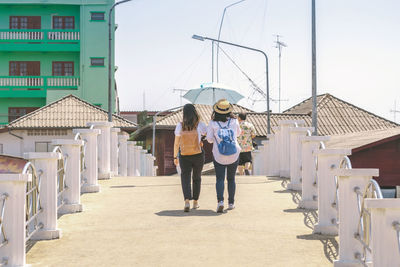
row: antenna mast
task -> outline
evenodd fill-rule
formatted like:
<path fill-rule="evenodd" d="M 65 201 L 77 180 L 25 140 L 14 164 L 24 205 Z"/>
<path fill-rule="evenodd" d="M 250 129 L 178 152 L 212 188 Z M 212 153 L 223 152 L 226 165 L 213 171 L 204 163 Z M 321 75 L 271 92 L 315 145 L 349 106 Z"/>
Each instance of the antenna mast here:
<path fill-rule="evenodd" d="M 278 106 L 279 114 L 281 111 L 281 57 L 282 47 L 287 47 L 287 46 L 284 42 L 280 41 L 280 37 L 283 37 L 280 35 L 276 35 L 275 48 L 278 48 L 279 54 L 279 93 L 278 102 Z"/>

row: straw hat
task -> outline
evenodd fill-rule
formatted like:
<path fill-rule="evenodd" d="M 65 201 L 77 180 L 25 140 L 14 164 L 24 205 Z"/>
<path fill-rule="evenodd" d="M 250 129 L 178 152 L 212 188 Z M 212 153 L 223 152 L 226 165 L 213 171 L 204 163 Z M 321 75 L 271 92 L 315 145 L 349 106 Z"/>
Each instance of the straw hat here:
<path fill-rule="evenodd" d="M 214 104 L 213 108 L 215 112 L 222 114 L 227 114 L 231 112 L 232 112 L 233 108 L 232 104 L 227 100 L 225 99 L 221 99 L 216 103 Z"/>

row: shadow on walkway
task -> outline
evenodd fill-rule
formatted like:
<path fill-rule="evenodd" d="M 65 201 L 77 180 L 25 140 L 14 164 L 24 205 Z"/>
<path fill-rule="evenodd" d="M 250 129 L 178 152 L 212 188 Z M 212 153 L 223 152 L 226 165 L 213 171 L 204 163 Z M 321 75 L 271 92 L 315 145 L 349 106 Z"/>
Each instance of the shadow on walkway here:
<path fill-rule="evenodd" d="M 166 210 L 155 213 L 156 215 L 161 216 L 183 217 L 190 216 L 219 216 L 223 214 L 221 213 L 216 213 L 215 210 L 192 210 L 189 212 L 184 212 L 184 211 L 180 209 L 181 210 Z M 223 212 L 226 213 L 226 211 Z"/>
<path fill-rule="evenodd" d="M 295 236 L 299 239 L 310 240 L 320 240 L 323 245 L 323 247 L 324 253 L 327 259 L 332 263 L 333 263 L 333 261 L 337 259 L 338 255 L 338 243 L 335 238 L 335 237 L 330 236 L 326 236 L 314 234 L 309 234 L 307 235 L 301 235 Z"/>

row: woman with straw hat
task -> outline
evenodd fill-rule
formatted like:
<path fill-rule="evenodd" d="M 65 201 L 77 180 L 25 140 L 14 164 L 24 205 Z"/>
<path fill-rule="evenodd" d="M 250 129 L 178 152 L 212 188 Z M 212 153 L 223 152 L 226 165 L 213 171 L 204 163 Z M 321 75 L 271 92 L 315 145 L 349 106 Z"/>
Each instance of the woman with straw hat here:
<path fill-rule="evenodd" d="M 225 99 L 220 99 L 213 107 L 213 115 L 207 129 L 207 140 L 209 143 L 213 143 L 213 148 L 214 164 L 216 175 L 216 188 L 218 204 L 217 205 L 217 213 L 223 212 L 224 208 L 224 188 L 225 172 L 228 183 L 229 209 L 234 209 L 235 207 L 234 203 L 235 189 L 236 189 L 235 176 L 238 164 L 238 160 L 240 151 L 240 147 L 237 141 L 237 137 L 241 132 L 238 120 L 234 116 L 232 112 L 233 111 L 233 107 L 231 103 Z"/>

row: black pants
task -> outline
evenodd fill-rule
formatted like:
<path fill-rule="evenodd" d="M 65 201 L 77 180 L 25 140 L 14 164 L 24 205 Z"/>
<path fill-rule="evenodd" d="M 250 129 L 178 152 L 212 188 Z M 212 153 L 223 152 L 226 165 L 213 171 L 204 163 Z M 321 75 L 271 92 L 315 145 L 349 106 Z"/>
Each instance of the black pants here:
<path fill-rule="evenodd" d="M 181 170 L 181 182 L 184 198 L 185 199 L 193 200 L 198 200 L 200 194 L 201 182 L 201 174 L 203 167 L 205 158 L 204 157 L 204 152 L 195 155 L 185 156 L 180 155 L 179 159 L 179 163 Z M 193 194 L 192 196 L 191 181 L 191 177 L 193 180 Z M 192 173 L 193 170 L 193 175 Z"/>

